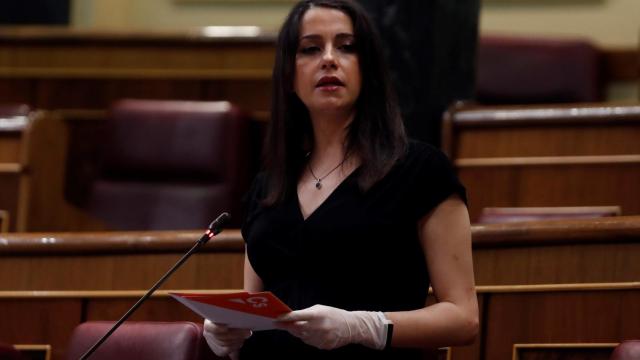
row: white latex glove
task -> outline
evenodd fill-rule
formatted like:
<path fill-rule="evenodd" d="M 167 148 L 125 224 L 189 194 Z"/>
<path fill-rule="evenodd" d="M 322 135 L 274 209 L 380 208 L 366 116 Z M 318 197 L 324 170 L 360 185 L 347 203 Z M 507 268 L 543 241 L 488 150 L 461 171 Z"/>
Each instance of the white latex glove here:
<path fill-rule="evenodd" d="M 216 355 L 222 357 L 229 356 L 233 359 L 237 358 L 238 351 L 242 346 L 245 340 L 252 335 L 252 331 L 247 329 L 230 328 L 223 324 L 216 324 L 205 318 L 203 334 L 208 345 Z"/>
<path fill-rule="evenodd" d="M 359 344 L 375 349 L 384 349 L 386 342 L 388 321 L 382 312 L 354 311 L 349 311 L 322 305 L 315 305 L 309 308 L 288 313 L 278 318 L 280 328 L 286 330 L 307 344 L 325 350 L 335 349 L 352 343 Z"/>

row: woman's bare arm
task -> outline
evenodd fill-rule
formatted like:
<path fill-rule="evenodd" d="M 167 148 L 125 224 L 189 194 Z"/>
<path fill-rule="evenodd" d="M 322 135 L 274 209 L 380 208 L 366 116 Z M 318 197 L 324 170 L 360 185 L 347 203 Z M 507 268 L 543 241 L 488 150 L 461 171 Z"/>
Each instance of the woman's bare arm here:
<path fill-rule="evenodd" d="M 466 206 L 457 196 L 451 196 L 419 222 L 419 236 L 426 259 L 433 290 L 437 303 L 415 311 L 390 312 L 385 314 L 394 324 L 392 346 L 405 347 L 435 348 L 445 346 L 469 344 L 475 340 L 479 327 L 477 298 L 475 288 L 471 249 L 471 238 L 469 218 Z"/>

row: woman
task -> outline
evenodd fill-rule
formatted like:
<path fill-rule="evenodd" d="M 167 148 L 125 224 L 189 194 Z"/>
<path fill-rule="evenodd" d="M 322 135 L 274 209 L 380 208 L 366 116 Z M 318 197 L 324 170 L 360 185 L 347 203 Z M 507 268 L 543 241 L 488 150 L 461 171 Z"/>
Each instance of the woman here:
<path fill-rule="evenodd" d="M 255 332 L 205 322 L 205 336 L 216 354 L 255 358 L 273 355 L 305 359 L 328 358 L 420 359 L 420 349 L 472 343 L 478 330 L 478 313 L 471 258 L 470 229 L 464 191 L 443 154 L 430 146 L 406 139 L 397 106 L 391 93 L 377 36 L 362 9 L 348 0 L 307 0 L 295 5 L 279 33 L 273 79 L 272 115 L 266 146 L 266 171 L 255 179 L 249 198 L 248 214 L 242 230 L 247 245 L 244 281 L 246 291 L 272 291 L 295 311 L 280 318 L 281 330 Z M 425 306 L 429 283 L 437 301 L 434 305 Z"/>

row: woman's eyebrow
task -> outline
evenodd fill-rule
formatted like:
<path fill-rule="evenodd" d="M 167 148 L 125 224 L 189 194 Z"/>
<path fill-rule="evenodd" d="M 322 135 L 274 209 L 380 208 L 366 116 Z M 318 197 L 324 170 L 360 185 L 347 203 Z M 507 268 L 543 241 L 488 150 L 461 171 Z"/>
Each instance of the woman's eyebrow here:
<path fill-rule="evenodd" d="M 319 34 L 307 34 L 300 37 L 300 40 L 305 40 L 303 39 L 310 40 L 322 40 L 323 36 Z M 337 33 L 334 38 L 342 40 L 343 39 L 349 39 L 354 38 L 354 35 L 350 33 Z"/>

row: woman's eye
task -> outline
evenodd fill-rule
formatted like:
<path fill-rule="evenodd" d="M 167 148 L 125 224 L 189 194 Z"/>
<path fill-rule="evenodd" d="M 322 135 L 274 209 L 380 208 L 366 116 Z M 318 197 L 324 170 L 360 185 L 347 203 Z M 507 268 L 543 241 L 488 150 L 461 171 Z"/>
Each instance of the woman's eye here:
<path fill-rule="evenodd" d="M 313 54 L 321 50 L 320 49 L 320 48 L 316 46 L 307 46 L 306 47 L 302 47 L 299 51 L 303 54 Z"/>
<path fill-rule="evenodd" d="M 342 51 L 349 53 L 354 53 L 356 50 L 356 48 L 354 44 L 344 44 L 339 47 L 339 49 Z"/>

